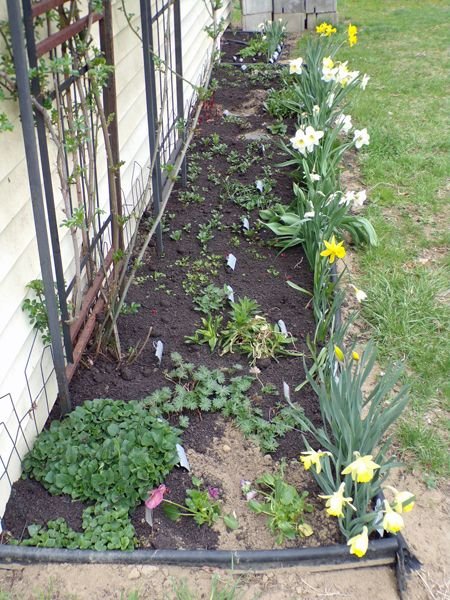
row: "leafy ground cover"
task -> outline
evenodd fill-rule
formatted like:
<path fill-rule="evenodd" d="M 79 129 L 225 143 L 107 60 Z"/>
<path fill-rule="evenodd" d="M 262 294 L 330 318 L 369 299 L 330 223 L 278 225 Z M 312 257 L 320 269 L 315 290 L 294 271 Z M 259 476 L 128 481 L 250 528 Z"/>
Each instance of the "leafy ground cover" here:
<path fill-rule="evenodd" d="M 445 133 L 450 105 L 445 83 L 450 65 L 448 56 L 446 35 L 450 12 L 448 3 L 439 1 L 392 3 L 381 12 L 376 0 L 366 0 L 356 3 L 343 0 L 339 7 L 341 19 L 350 19 L 360 27 L 362 43 L 351 49 L 351 59 L 371 75 L 367 93 L 359 97 L 352 109 L 353 119 L 366 125 L 371 134 L 371 146 L 360 162 L 361 174 L 368 188 L 369 202 L 367 212 L 380 238 L 380 245 L 357 254 L 360 287 L 370 292 L 364 316 L 371 325 L 384 364 L 399 356 L 404 357 L 408 369 L 405 379 L 411 386 L 411 402 L 398 428 L 398 440 L 411 465 L 419 464 L 425 474 L 425 479 L 431 484 L 441 477 L 449 475 L 448 432 L 449 396 L 448 375 L 450 367 L 448 280 L 450 139 Z M 350 58 L 350 50 L 342 49 L 342 58 Z"/>

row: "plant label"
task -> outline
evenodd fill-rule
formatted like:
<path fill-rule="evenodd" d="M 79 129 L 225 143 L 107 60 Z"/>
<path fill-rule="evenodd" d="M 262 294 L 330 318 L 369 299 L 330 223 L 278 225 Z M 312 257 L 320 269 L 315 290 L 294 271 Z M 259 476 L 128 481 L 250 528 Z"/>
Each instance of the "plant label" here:
<path fill-rule="evenodd" d="M 226 286 L 228 293 L 227 297 L 230 302 L 234 302 L 234 292 L 233 288 L 229 285 L 226 285 Z"/>
<path fill-rule="evenodd" d="M 257 180 L 255 183 L 255 185 L 258 191 L 262 194 L 264 191 L 264 184 L 262 180 Z"/>
<path fill-rule="evenodd" d="M 247 69 L 247 65 L 243 64 L 241 67 L 242 72 L 243 71 L 246 71 Z"/>
<path fill-rule="evenodd" d="M 289 385 L 285 382 L 283 380 L 283 393 L 285 398 L 287 402 L 290 402 L 290 389 Z"/>
<path fill-rule="evenodd" d="M 184 449 L 180 444 L 176 444 L 176 448 L 179 460 L 179 466 L 189 472 L 190 471 L 190 467 L 188 459 L 186 453 Z"/>
<path fill-rule="evenodd" d="M 164 345 L 162 341 L 158 340 L 158 341 L 153 343 L 155 350 L 155 355 L 158 360 L 159 364 L 161 364 L 163 355 Z"/>
<path fill-rule="evenodd" d="M 247 217 L 243 217 L 242 220 L 243 228 L 248 231 L 250 228 L 249 219 Z"/>
<path fill-rule="evenodd" d="M 227 265 L 230 269 L 234 271 L 236 266 L 237 258 L 231 253 L 230 253 L 227 258 Z"/>
<path fill-rule="evenodd" d="M 145 519 L 147 523 L 148 523 L 150 527 L 153 527 L 153 510 L 148 508 L 146 505 L 145 510 Z"/>
<path fill-rule="evenodd" d="M 280 319 L 277 323 L 281 333 L 286 337 L 288 337 L 288 332 L 285 324 L 283 320 Z"/>

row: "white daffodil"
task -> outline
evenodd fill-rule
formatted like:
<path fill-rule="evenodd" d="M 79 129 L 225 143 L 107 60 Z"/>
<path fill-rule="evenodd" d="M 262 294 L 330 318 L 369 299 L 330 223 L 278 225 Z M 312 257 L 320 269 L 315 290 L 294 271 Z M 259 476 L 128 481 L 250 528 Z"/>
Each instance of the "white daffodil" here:
<path fill-rule="evenodd" d="M 355 201 L 355 192 L 353 191 L 347 191 L 340 199 L 338 204 L 341 205 L 349 206 L 351 204 Z"/>
<path fill-rule="evenodd" d="M 359 207 L 363 205 L 367 198 L 366 190 L 362 190 L 360 191 L 355 193 L 355 195 L 353 201 L 353 205 Z"/>
<path fill-rule="evenodd" d="M 302 57 L 298 58 L 290 61 L 289 66 L 289 70 L 290 74 L 301 74 L 303 68 L 304 62 Z"/>
<path fill-rule="evenodd" d="M 322 75 L 321 79 L 325 82 L 328 82 L 335 81 L 336 77 L 337 70 L 336 68 L 330 69 L 324 67 L 322 70 Z"/>
<path fill-rule="evenodd" d="M 305 135 L 307 142 L 307 149 L 310 153 L 314 150 L 314 146 L 318 146 L 321 138 L 325 135 L 323 131 L 316 130 L 311 126 L 307 126 L 305 130 Z"/>
<path fill-rule="evenodd" d="M 367 294 L 362 290 L 356 287 L 355 285 L 351 284 L 350 283 L 351 287 L 354 289 L 356 300 L 360 303 L 366 300 L 367 298 Z"/>
<path fill-rule="evenodd" d="M 365 90 L 368 83 L 371 77 L 366 74 L 364 74 L 362 78 L 360 86 L 362 90 Z"/>
<path fill-rule="evenodd" d="M 336 120 L 336 124 L 337 126 L 341 126 L 341 129 L 345 134 L 349 133 L 352 128 L 352 120 L 351 115 L 349 115 L 341 114 Z"/>
<path fill-rule="evenodd" d="M 364 145 L 369 145 L 370 139 L 370 137 L 368 133 L 366 128 L 365 128 L 361 130 L 355 130 L 354 133 L 354 138 L 355 146 L 358 150 L 359 149 Z"/>
<path fill-rule="evenodd" d="M 309 200 L 308 205 L 309 211 L 305 212 L 304 215 L 304 219 L 311 219 L 315 217 L 315 212 L 313 204 Z"/>
<path fill-rule="evenodd" d="M 330 108 L 333 106 L 333 105 L 335 97 L 335 95 L 336 94 L 333 93 L 329 94 L 326 103 L 329 109 Z"/>
<path fill-rule="evenodd" d="M 313 171 L 310 175 L 310 177 L 311 181 L 320 181 L 321 177 L 321 176 Z"/>
<path fill-rule="evenodd" d="M 307 151 L 308 141 L 305 135 L 305 133 L 302 129 L 298 129 L 294 137 L 290 139 L 291 144 L 294 149 L 298 150 L 301 154 L 305 155 Z"/>
<path fill-rule="evenodd" d="M 314 116 L 318 114 L 319 114 L 320 110 L 320 106 L 318 105 L 314 105 L 313 108 L 312 112 Z"/>
<path fill-rule="evenodd" d="M 322 65 L 324 69 L 333 69 L 335 65 L 333 60 L 332 60 L 330 56 L 326 57 L 324 57 L 322 61 Z"/>
<path fill-rule="evenodd" d="M 264 22 L 257 24 L 257 30 L 261 32 L 265 30 L 265 24 Z"/>

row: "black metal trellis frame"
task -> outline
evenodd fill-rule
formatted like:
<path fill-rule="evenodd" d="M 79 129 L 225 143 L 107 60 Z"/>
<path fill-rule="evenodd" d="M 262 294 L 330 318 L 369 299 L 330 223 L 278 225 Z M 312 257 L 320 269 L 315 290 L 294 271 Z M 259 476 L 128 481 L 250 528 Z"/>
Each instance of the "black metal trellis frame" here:
<path fill-rule="evenodd" d="M 180 0 L 140 0 L 142 37 L 149 142 L 150 162 L 154 164 L 151 174 L 153 197 L 153 211 L 155 218 L 159 213 L 164 197 L 164 188 L 167 178 L 162 169 L 162 159 L 168 164 L 173 164 L 182 146 L 184 137 L 183 130 L 179 125 L 184 123 L 184 111 L 181 22 Z M 162 228 L 159 223 L 156 233 L 157 250 L 160 255 L 163 251 Z M 185 181 L 186 166 L 184 161 L 182 168 L 182 182 Z M 155 61 L 155 56 L 164 57 L 162 61 Z"/>
<path fill-rule="evenodd" d="M 85 29 L 89 23 L 99 23 L 100 46 L 107 63 L 114 66 L 114 58 L 112 34 L 111 2 L 107 0 L 103 1 L 103 12 L 78 17 L 64 27 L 40 41 L 36 41 L 35 26 L 36 19 L 46 15 L 51 11 L 63 6 L 68 0 L 42 0 L 38 3 L 32 3 L 32 0 L 22 0 L 25 37 L 29 65 L 32 69 L 37 67 L 39 58 L 45 55 L 56 56 L 59 48 Z M 44 117 L 37 109 L 35 115 L 39 146 L 39 150 L 53 258 L 53 266 L 55 274 L 64 343 L 65 356 L 68 363 L 73 363 L 73 330 L 69 324 L 68 298 L 73 289 L 75 282 L 75 278 L 65 284 L 59 237 L 59 229 L 56 216 L 54 187 L 49 156 L 48 141 Z M 85 270 L 95 251 L 104 259 L 103 237 L 109 233 L 112 226 L 111 213 L 102 223 L 98 217 L 97 231 L 84 250 L 85 254 L 81 259 L 81 271 Z M 106 117 L 117 115 L 115 79 L 112 73 L 102 95 Z M 109 125 L 110 140 L 115 163 L 119 164 L 119 148 L 117 118 L 111 118 Z M 87 69 L 86 64 L 77 77 L 73 74 L 58 79 L 59 92 L 66 91 L 73 86 L 77 78 L 85 76 Z M 31 90 L 34 97 L 39 101 L 42 97 L 39 78 L 35 77 L 31 83 Z M 117 205 L 121 207 L 120 180 L 120 172 L 116 169 L 114 173 L 117 191 Z M 98 193 L 97 165 L 95 163 L 95 186 Z M 84 203 L 86 201 L 86 190 L 83 184 L 82 189 Z M 70 185 L 69 194 L 72 202 Z M 110 188 L 110 205 L 112 191 Z M 64 139 L 67 133 L 63 131 Z M 86 318 L 85 313 L 80 318 Z"/>
<path fill-rule="evenodd" d="M 79 342 L 87 343 L 101 303 L 97 296 L 105 273 L 98 273 L 86 294 L 86 309 L 79 320 L 69 325 L 68 298 L 74 286 L 74 279 L 65 283 L 55 203 L 55 193 L 46 124 L 40 110 L 32 110 L 42 98 L 39 80 L 29 80 L 29 69 L 37 66 L 40 57 L 52 52 L 54 56 L 60 46 L 87 26 L 89 16 L 80 17 L 41 41 L 35 39 L 35 20 L 70 0 L 7 0 L 23 134 L 43 284 L 52 345 L 43 348 L 40 359 L 40 383 L 35 391 L 37 373 L 30 379 L 31 354 L 36 352 L 39 333 L 35 332 L 24 372 L 29 400 L 23 411 L 18 409 L 11 394 L 5 394 L 0 398 L 12 405 L 9 420 L 0 422 L 0 430 L 9 440 L 11 448 L 7 456 L 0 456 L 0 480 L 6 477 L 11 485 L 9 469 L 13 456 L 22 459 L 30 444 L 26 428 L 30 426 L 36 435 L 42 425 L 36 415 L 39 398 L 44 397 L 40 419 L 48 417 L 53 402 L 48 393 L 48 385 L 52 376 L 56 375 L 61 409 L 63 414 L 71 409 L 68 381 L 73 374 L 80 353 Z M 191 108 L 184 108 L 180 0 L 141 0 L 141 20 L 143 36 L 144 70 L 149 138 L 153 209 L 158 214 L 171 183 L 163 164 L 175 164 L 185 140 L 185 129 L 177 124 L 186 124 Z M 147 186 L 144 168 L 136 163 L 133 171 L 130 206 L 120 187 L 120 179 L 117 171 L 118 192 L 125 216 L 143 213 Z M 110 0 L 104 0 L 104 12 L 90 17 L 91 22 L 99 22 L 101 48 L 108 64 L 114 64 L 111 10 Z M 106 269 L 112 262 L 111 233 L 111 213 L 98 227 L 90 242 L 89 251 L 101 252 Z M 106 115 L 116 114 L 116 94 L 114 76 L 104 92 L 103 103 Z M 88 71 L 85 65 L 78 74 L 59 78 L 58 85 L 60 91 L 67 91 L 76 81 L 76 77 L 84 77 Z M 119 163 L 119 144 L 116 119 L 110 119 L 110 134 L 115 160 Z M 44 357 L 51 353 L 51 369 L 44 373 Z M 157 250 L 162 253 L 162 234 L 160 226 L 157 238 Z M 130 223 L 124 223 L 128 238 L 131 238 Z M 183 183 L 186 176 L 185 160 L 181 171 Z M 90 257 L 85 255 L 81 262 L 84 269 Z M 75 350 L 73 344 L 77 338 L 78 342 Z M 109 243 L 104 242 L 109 233 Z M 161 63 L 154 56 L 162 57 Z"/>

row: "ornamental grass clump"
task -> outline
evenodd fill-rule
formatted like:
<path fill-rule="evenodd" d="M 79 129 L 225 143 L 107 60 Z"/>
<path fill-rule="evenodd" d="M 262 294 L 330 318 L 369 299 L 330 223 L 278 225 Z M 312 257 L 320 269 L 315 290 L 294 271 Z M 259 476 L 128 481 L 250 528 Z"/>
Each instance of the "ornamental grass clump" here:
<path fill-rule="evenodd" d="M 317 427 L 303 417 L 303 425 L 316 441 L 318 445 L 313 448 L 304 439 L 307 449 L 300 458 L 305 469 L 310 471 L 324 493 L 320 497 L 325 500 L 325 510 L 329 516 L 338 518 L 341 530 L 348 540 L 350 552 L 358 556 L 364 556 L 368 546 L 368 536 L 374 531 L 396 534 L 404 527 L 402 513 L 412 509 L 415 497 L 408 492 L 398 492 L 393 488 L 387 487 L 394 496 L 392 501 L 385 500 L 383 505 L 374 506 L 374 500 L 382 490 L 382 485 L 392 467 L 397 465 L 395 458 L 388 454 L 392 439 L 387 434 L 390 427 L 400 416 L 408 401 L 406 385 L 394 392 L 403 371 L 402 365 L 394 365 L 380 378 L 372 391 L 365 394 L 363 389 L 374 368 L 376 353 L 373 342 L 369 342 L 361 355 L 352 348 L 346 352 L 333 338 L 328 343 L 326 361 L 317 368 L 317 379 L 307 373 L 308 380 L 318 397 L 323 426 Z"/>

